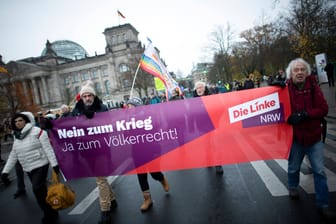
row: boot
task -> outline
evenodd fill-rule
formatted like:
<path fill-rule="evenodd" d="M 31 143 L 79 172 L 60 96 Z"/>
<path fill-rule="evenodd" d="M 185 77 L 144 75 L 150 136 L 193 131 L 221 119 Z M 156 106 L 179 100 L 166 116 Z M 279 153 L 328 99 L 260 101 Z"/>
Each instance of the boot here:
<path fill-rule="evenodd" d="M 167 179 L 164 177 L 163 181 L 161 181 L 162 186 L 165 192 L 168 192 L 169 190 L 169 185 Z"/>
<path fill-rule="evenodd" d="M 144 212 L 150 209 L 153 203 L 151 197 L 150 192 L 143 192 L 144 200 L 144 201 L 141 206 L 140 209 L 143 213 Z"/>
<path fill-rule="evenodd" d="M 111 212 L 109 211 L 102 211 L 101 214 L 101 220 L 97 223 L 100 224 L 111 224 L 112 222 Z"/>

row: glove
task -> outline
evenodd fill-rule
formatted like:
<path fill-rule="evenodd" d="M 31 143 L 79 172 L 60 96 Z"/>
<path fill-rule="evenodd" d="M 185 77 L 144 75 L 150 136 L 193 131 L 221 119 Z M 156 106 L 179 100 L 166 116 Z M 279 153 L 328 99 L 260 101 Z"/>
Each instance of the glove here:
<path fill-rule="evenodd" d="M 274 86 L 278 86 L 282 88 L 285 88 L 286 86 L 286 82 L 284 81 L 279 81 L 275 80 L 273 81 L 268 85 Z"/>
<path fill-rule="evenodd" d="M 84 114 L 88 119 L 92 119 L 94 116 L 94 114 L 95 112 L 91 110 L 86 110 L 85 109 Z"/>
<path fill-rule="evenodd" d="M 2 181 L 6 187 L 7 186 L 10 185 L 11 182 L 8 177 L 8 173 L 3 173 L 2 176 Z"/>
<path fill-rule="evenodd" d="M 295 125 L 308 118 L 308 113 L 305 111 L 301 111 L 303 112 L 295 113 L 291 114 L 288 119 L 287 122 L 289 124 Z"/>
<path fill-rule="evenodd" d="M 61 173 L 60 172 L 60 169 L 58 165 L 57 165 L 53 167 L 54 172 L 57 174 Z"/>
<path fill-rule="evenodd" d="M 45 126 L 47 130 L 52 129 L 53 125 L 50 119 L 46 119 L 45 124 Z"/>

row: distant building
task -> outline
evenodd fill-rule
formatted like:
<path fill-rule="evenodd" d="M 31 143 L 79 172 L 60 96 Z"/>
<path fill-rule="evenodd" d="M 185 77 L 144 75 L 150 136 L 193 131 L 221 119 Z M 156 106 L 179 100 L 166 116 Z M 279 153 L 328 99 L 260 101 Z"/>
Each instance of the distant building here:
<path fill-rule="evenodd" d="M 135 71 L 144 48 L 138 38 L 138 32 L 130 23 L 104 29 L 104 33 L 106 42 L 105 54 L 99 55 L 89 56 L 84 48 L 75 42 L 68 40 L 59 40 L 51 43 L 47 41 L 46 46 L 39 57 L 32 57 L 10 62 L 4 65 L 12 74 L 12 81 L 19 83 L 26 98 L 25 101 L 38 105 L 42 111 L 60 107 L 63 103 L 68 104 L 77 94 L 84 83 L 90 79 L 94 82 L 97 94 L 110 107 L 115 107 L 119 103 L 128 99 L 130 92 Z M 154 86 L 149 86 L 151 92 Z"/>
<path fill-rule="evenodd" d="M 198 81 L 202 81 L 206 83 L 208 82 L 208 78 L 207 78 L 211 68 L 213 67 L 213 63 L 197 63 L 196 67 L 192 69 L 192 78 L 194 82 L 194 83 Z"/>

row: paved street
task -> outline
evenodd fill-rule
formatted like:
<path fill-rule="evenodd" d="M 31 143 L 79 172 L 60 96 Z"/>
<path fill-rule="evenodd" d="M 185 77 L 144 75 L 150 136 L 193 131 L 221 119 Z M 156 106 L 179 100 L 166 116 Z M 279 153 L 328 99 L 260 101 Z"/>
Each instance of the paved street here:
<path fill-rule="evenodd" d="M 117 197 L 118 207 L 113 214 L 113 223 L 124 224 L 143 224 L 148 223 L 159 224 L 182 224 L 186 223 L 199 224 L 209 223 L 216 224 L 249 224 L 264 223 L 291 224 L 304 223 L 308 224 L 329 223 L 322 219 L 315 209 L 313 179 L 307 165 L 302 166 L 300 189 L 300 200 L 294 201 L 289 199 L 286 187 L 287 179 L 286 173 L 287 167 L 287 160 L 272 160 L 224 166 L 224 176 L 216 175 L 214 168 L 206 168 L 168 172 L 166 173 L 171 189 L 169 193 L 164 193 L 160 184 L 149 177 L 152 196 L 154 200 L 154 205 L 148 213 L 141 213 L 139 209 L 142 202 L 142 197 L 136 176 L 130 176 L 108 177 Z M 42 215 L 35 202 L 27 176 L 26 179 L 28 196 L 13 200 L 13 195 L 16 190 L 14 169 L 10 174 L 10 179 L 14 181 L 7 189 L 0 183 L 0 219 L 2 224 L 23 223 L 39 223 Z M 97 190 L 94 177 L 70 181 L 69 183 L 76 192 L 76 205 L 60 212 L 60 218 L 59 223 L 66 224 L 88 224 L 97 223 L 100 214 L 97 196 Z M 327 118 L 328 124 L 328 134 L 325 146 L 326 171 L 328 178 L 329 189 L 331 198 L 331 207 L 336 210 L 336 116 L 334 103 Z M 8 155 L 10 144 L 3 144 L 4 158 Z M 331 96 L 335 96 L 335 88 L 326 90 Z M 327 100 L 332 104 L 331 99 Z"/>

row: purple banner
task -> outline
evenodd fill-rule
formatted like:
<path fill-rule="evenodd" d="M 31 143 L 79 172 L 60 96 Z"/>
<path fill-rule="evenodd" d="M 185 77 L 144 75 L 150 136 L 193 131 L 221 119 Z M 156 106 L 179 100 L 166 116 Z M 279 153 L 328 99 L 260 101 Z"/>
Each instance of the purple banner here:
<path fill-rule="evenodd" d="M 50 137 L 58 160 L 63 173 L 67 179 L 72 179 L 84 177 L 117 175 L 124 174 L 151 161 L 192 140 L 214 129 L 214 127 L 210 119 L 205 107 L 200 98 L 195 98 L 187 100 L 175 101 L 167 103 L 143 106 L 130 109 L 123 109 L 100 113 L 96 113 L 93 119 L 89 119 L 84 116 L 64 118 L 53 122 L 53 128 L 50 132 Z"/>

